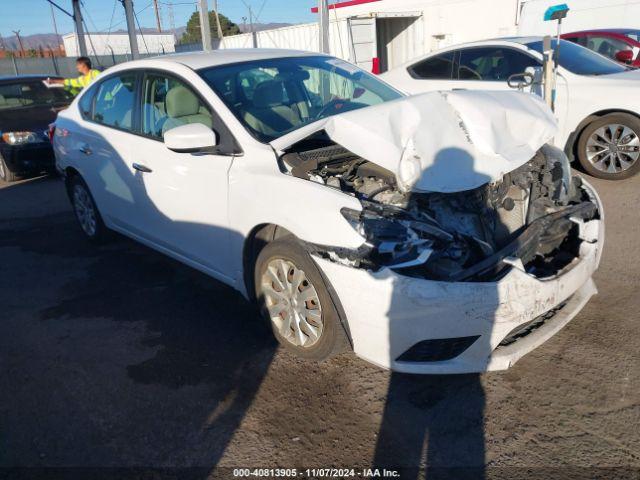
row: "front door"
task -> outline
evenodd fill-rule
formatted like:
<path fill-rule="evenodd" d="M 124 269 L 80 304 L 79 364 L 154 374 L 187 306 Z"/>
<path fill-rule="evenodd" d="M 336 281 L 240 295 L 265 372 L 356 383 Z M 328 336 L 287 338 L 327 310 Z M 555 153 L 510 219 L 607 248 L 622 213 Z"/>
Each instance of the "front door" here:
<path fill-rule="evenodd" d="M 214 129 L 219 136 L 230 135 L 216 124 L 220 121 L 211 109 L 187 83 L 169 73 L 146 73 L 142 81 L 140 127 L 142 136 L 138 137 L 132 157 L 133 166 L 139 179 L 140 194 L 149 199 L 149 209 L 143 212 L 140 221 L 149 240 L 159 247 L 222 277 L 230 277 L 228 247 L 232 233 L 229 229 L 227 211 L 228 172 L 233 158 L 229 152 L 200 154 L 172 152 L 163 144 L 163 134 L 172 128 L 191 123 L 200 123 Z"/>

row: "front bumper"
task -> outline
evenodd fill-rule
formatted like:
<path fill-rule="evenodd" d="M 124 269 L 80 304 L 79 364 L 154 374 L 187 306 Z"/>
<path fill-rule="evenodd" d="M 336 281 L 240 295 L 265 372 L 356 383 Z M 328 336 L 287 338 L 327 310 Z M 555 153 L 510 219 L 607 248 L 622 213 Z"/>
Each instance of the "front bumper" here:
<path fill-rule="evenodd" d="M 599 264 L 604 238 L 604 220 L 601 203 L 593 189 L 584 183 L 598 206 L 600 219 L 580 223 L 581 248 L 579 256 L 559 275 L 539 280 L 514 265 L 507 275 L 495 282 L 440 282 L 404 276 L 386 268 L 374 273 L 314 257 L 338 295 L 346 316 L 355 353 L 367 361 L 399 372 L 428 374 L 465 373 L 506 369 L 555 334 L 579 312 L 596 291 L 592 276 Z M 451 358 L 433 361 L 408 361 L 398 358 L 421 341 L 428 347 L 439 343 L 459 345 L 462 338 L 471 344 Z M 499 345 L 516 330 L 550 311 L 554 313 L 536 328 L 519 335 L 508 345 Z"/>
<path fill-rule="evenodd" d="M 18 174 L 38 172 L 55 168 L 55 160 L 52 145 L 48 142 L 40 142 L 38 143 L 19 145 L 10 145 L 4 144 L 0 147 L 0 151 L 9 169 L 13 172 Z"/>

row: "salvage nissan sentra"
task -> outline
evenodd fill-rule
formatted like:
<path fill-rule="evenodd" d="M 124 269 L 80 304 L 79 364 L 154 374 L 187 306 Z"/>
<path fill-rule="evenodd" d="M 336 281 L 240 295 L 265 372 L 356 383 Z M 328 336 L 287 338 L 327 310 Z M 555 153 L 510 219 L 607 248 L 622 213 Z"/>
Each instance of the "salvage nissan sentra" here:
<path fill-rule="evenodd" d="M 540 100 L 521 92 L 435 92 L 408 98 L 373 76 L 348 63 L 329 56 L 293 51 L 252 49 L 218 51 L 212 54 L 186 54 L 129 62 L 110 69 L 57 118 L 53 141 L 58 165 L 82 231 L 93 241 L 105 240 L 110 229 L 120 232 L 225 282 L 257 302 L 280 344 L 303 358 L 321 360 L 350 347 L 358 356 L 385 368 L 412 373 L 455 373 L 505 369 L 556 333 L 576 315 L 596 291 L 592 276 L 600 261 L 604 235 L 602 206 L 594 189 L 571 173 L 566 155 L 548 143 L 558 131 L 552 114 Z"/>

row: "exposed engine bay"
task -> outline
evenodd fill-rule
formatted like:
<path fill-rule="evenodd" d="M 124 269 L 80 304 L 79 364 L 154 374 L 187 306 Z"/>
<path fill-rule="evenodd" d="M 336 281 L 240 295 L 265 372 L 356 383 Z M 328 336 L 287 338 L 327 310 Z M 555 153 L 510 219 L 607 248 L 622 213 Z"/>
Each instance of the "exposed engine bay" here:
<path fill-rule="evenodd" d="M 411 276 L 446 281 L 486 281 L 498 279 L 514 265 L 539 278 L 556 275 L 578 258 L 581 241 L 579 224 L 599 218 L 596 203 L 578 177 L 571 176 L 569 164 L 564 152 L 545 144 L 530 161 L 507 174 L 500 180 L 469 190 L 453 193 L 401 191 L 394 173 L 354 154 L 319 133 L 292 146 L 279 158 L 284 173 L 335 188 L 358 198 L 363 207 L 362 211 L 342 209 L 343 216 L 367 241 L 357 250 L 312 244 L 307 245 L 311 253 L 358 268 L 377 270 L 387 267 Z"/>

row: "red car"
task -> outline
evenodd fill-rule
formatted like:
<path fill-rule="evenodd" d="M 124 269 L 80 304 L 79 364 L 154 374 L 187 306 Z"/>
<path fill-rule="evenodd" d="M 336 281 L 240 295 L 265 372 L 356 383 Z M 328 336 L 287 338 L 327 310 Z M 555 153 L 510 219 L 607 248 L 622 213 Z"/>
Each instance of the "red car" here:
<path fill-rule="evenodd" d="M 638 68 L 640 65 L 640 30 L 628 29 L 603 29 L 568 33 L 561 35 L 563 39 L 571 41 L 612 59 L 618 62 Z"/>

